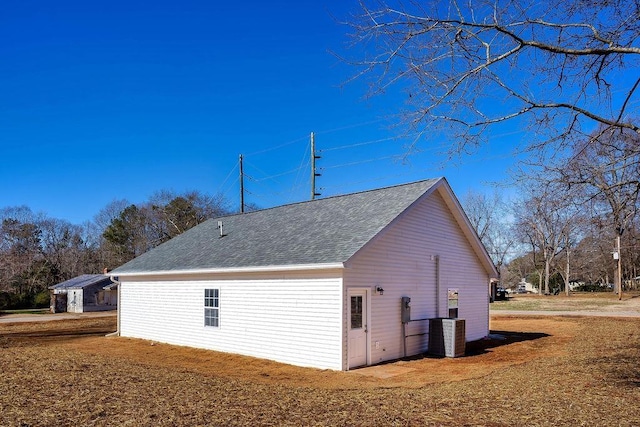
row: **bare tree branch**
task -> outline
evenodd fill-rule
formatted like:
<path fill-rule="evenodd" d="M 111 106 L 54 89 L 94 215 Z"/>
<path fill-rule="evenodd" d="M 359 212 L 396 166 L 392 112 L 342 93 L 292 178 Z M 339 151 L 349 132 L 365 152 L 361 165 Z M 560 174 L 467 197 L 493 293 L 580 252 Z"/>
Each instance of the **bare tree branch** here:
<path fill-rule="evenodd" d="M 634 0 L 620 0 L 603 4 L 588 0 L 553 1 L 543 4 L 533 0 L 479 0 L 424 3 L 415 1 L 389 0 L 395 4 L 380 2 L 371 7 L 361 0 L 363 15 L 348 23 L 354 30 L 354 46 L 361 49 L 359 58 L 347 62 L 358 68 L 357 79 L 370 78 L 371 94 L 386 92 L 396 85 L 407 91 L 411 108 L 406 116 L 412 132 L 435 135 L 440 131 L 450 134 L 454 151 L 481 144 L 492 126 L 509 121 L 525 119 L 536 126 L 536 137 L 527 142 L 531 147 L 543 145 L 583 135 L 583 128 L 593 128 L 599 124 L 640 133 L 637 86 L 640 78 L 631 75 L 640 69 L 640 4 Z"/>

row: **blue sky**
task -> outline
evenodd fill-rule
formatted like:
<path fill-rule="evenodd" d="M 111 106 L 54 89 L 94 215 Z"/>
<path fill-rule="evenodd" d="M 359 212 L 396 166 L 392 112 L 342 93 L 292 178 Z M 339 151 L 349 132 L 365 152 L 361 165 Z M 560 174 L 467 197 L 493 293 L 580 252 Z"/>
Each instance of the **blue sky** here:
<path fill-rule="evenodd" d="M 409 140 L 392 138 L 402 132 L 392 126 L 404 100 L 396 93 L 366 101 L 364 81 L 342 86 L 354 71 L 329 52 L 345 52 L 349 29 L 336 21 L 358 11 L 357 1 L 322 0 L 310 2 L 126 1 L 93 2 L 81 1 L 8 0 L 0 14 L 0 207 L 26 205 L 35 211 L 78 224 L 90 219 L 115 198 L 141 203 L 158 190 L 222 192 L 236 209 L 238 202 L 238 155 L 244 154 L 246 200 L 263 208 L 310 198 L 309 133 L 314 132 L 319 153 L 317 186 L 324 197 L 445 175 L 460 198 L 468 191 L 493 191 L 487 182 L 502 180 L 512 161 L 508 141 L 522 138 L 522 134 L 507 132 L 472 157 L 462 157 L 450 163 L 440 154 L 448 141 L 421 141 L 421 152 L 403 159 Z"/>

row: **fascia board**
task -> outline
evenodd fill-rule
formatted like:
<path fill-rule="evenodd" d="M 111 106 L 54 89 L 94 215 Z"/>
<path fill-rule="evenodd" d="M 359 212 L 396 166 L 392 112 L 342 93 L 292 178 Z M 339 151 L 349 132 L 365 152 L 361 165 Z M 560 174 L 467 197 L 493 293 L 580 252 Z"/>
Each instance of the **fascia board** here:
<path fill-rule="evenodd" d="M 253 273 L 280 272 L 310 271 L 327 270 L 341 270 L 345 268 L 344 263 L 327 263 L 325 264 L 291 265 L 273 266 L 246 267 L 228 268 L 200 269 L 176 270 L 154 271 L 130 272 L 121 272 L 123 273 L 113 272 L 107 273 L 107 276 L 118 277 L 118 280 L 129 277 L 134 278 L 140 278 L 152 276 L 196 275 L 232 274 Z"/>

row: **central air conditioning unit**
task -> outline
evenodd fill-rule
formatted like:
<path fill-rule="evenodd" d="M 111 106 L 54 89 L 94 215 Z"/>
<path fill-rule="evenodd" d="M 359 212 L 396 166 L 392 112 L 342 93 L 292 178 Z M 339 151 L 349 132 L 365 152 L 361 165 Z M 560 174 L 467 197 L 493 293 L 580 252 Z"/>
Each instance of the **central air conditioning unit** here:
<path fill-rule="evenodd" d="M 439 318 L 435 318 L 429 320 L 429 353 L 437 356 L 454 357 L 464 356 L 466 343 L 465 338 L 465 319 Z"/>

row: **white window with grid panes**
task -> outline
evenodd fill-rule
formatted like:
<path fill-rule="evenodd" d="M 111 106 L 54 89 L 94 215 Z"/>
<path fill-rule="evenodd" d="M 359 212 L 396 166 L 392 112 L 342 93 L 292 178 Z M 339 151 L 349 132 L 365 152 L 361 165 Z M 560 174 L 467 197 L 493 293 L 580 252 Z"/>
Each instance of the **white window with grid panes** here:
<path fill-rule="evenodd" d="M 205 289 L 204 302 L 204 326 L 219 327 L 219 289 Z"/>

